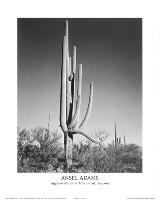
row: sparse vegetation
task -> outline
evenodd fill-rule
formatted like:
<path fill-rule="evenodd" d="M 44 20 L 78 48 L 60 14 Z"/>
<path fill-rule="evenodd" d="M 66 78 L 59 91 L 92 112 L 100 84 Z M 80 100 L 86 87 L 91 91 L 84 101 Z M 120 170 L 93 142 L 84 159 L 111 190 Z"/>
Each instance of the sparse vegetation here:
<path fill-rule="evenodd" d="M 82 173 L 86 172 L 95 173 L 123 173 L 127 172 L 132 173 L 138 173 L 142 172 L 142 149 L 135 144 L 117 145 L 117 147 L 113 144 L 108 144 L 105 148 L 105 146 L 101 147 L 93 144 L 89 142 L 87 143 L 82 142 L 73 146 L 73 164 L 69 172 Z M 58 173 L 64 172 L 65 158 L 63 149 L 59 139 L 61 139 L 57 131 L 48 131 L 48 129 L 42 128 L 35 128 L 34 130 L 28 131 L 24 129 L 22 130 L 18 129 L 17 150 L 17 169 L 19 173 L 52 172 Z"/>

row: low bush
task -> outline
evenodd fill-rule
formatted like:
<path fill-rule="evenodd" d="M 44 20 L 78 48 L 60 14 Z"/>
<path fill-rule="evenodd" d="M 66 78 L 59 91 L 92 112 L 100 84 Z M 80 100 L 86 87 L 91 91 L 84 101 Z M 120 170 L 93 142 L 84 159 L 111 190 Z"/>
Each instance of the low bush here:
<path fill-rule="evenodd" d="M 75 164 L 76 163 L 78 163 L 77 167 L 77 171 L 82 172 L 106 173 L 117 173 L 130 172 L 134 172 L 138 173 L 142 172 L 142 152 L 140 147 L 134 144 L 123 145 L 119 145 L 116 149 L 113 145 L 109 144 L 108 145 L 107 147 L 103 148 L 102 147 L 86 145 L 81 144 L 79 145 L 74 146 L 74 152 L 73 156 Z"/>
<path fill-rule="evenodd" d="M 50 172 L 57 171 L 57 169 L 63 166 L 63 161 L 62 156 L 63 158 L 63 153 L 62 148 L 59 142 L 60 137 L 59 137 L 57 132 L 50 132 L 46 129 L 42 128 L 37 128 L 35 129 L 34 129 L 29 132 L 24 129 L 18 135 L 18 145 L 17 150 L 18 150 L 17 154 L 18 158 L 18 172 Z"/>
<path fill-rule="evenodd" d="M 135 144 L 119 145 L 115 148 L 113 144 L 108 144 L 107 147 L 102 147 L 94 145 L 90 143 L 81 143 L 74 145 L 73 150 L 73 165 L 69 172 L 84 173 L 138 173 L 142 172 L 142 148 Z M 44 128 L 36 128 L 28 132 L 27 130 L 18 131 L 17 150 L 17 155 L 18 167 L 17 171 L 21 173 L 25 172 L 29 173 L 36 172 L 64 172 L 64 165 L 65 161 L 64 156 L 63 149 L 59 140 L 60 138 L 57 131 L 51 132 Z"/>

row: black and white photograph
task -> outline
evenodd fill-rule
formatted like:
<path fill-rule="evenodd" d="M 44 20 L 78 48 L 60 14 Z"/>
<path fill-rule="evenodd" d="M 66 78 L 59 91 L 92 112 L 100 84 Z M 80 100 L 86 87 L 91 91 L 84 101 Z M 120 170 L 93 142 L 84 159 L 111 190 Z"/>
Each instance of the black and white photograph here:
<path fill-rule="evenodd" d="M 18 78 L 18 113 L 17 136 L 17 173 L 142 173 L 142 152 L 143 148 L 142 133 L 142 18 L 18 18 L 17 22 L 18 38 L 17 36 L 18 68 L 17 72 Z"/>
<path fill-rule="evenodd" d="M 0 1 L 0 30 L 1 76 L 0 80 L 1 102 L 1 111 L 0 118 L 1 126 L 0 149 L 0 200 L 99 200 L 131 200 L 135 199 L 160 200 L 160 178 L 159 143 L 160 139 L 159 128 L 160 98 L 160 58 L 160 16 L 158 0 L 152 1 L 137 0 L 133 1 L 121 0 L 90 1 L 86 0 L 76 1 L 72 0 L 66 1 L 40 0 L 14 1 Z"/>

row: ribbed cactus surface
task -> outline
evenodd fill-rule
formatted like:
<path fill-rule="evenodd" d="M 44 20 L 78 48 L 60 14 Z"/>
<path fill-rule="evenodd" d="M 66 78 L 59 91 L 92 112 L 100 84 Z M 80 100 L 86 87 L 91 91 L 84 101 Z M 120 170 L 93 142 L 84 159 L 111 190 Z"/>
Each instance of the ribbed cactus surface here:
<path fill-rule="evenodd" d="M 66 160 L 67 167 L 70 167 L 72 164 L 72 157 L 73 135 L 76 134 L 81 134 L 93 142 L 99 144 L 99 142 L 98 142 L 82 131 L 83 126 L 85 125 L 89 118 L 91 112 L 93 100 L 93 81 L 90 85 L 90 89 L 88 107 L 86 113 L 81 123 L 80 120 L 80 116 L 82 85 L 82 64 L 79 64 L 78 69 L 78 84 L 76 88 L 76 81 L 75 82 L 77 64 L 76 61 L 76 53 L 77 49 L 75 45 L 73 48 L 73 60 L 70 56 L 69 51 L 69 40 L 68 21 L 66 21 L 66 28 L 65 35 L 63 39 L 63 54 L 62 58 L 61 79 L 61 84 L 60 105 L 60 124 L 61 128 L 64 133 L 64 148 Z M 77 88 L 77 96 L 76 94 L 76 90 Z"/>

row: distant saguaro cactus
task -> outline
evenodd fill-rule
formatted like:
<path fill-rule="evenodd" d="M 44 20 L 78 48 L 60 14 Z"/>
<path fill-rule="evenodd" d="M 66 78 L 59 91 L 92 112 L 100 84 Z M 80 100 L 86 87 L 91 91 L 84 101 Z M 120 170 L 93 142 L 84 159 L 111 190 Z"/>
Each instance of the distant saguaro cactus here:
<path fill-rule="evenodd" d="M 124 145 L 126 145 L 126 139 L 124 135 Z"/>
<path fill-rule="evenodd" d="M 116 124 L 115 125 L 115 148 L 117 145 L 118 140 L 117 135 Z"/>
<path fill-rule="evenodd" d="M 75 103 L 75 85 L 76 63 L 76 48 L 74 45 L 73 52 L 73 61 L 71 58 L 69 54 L 69 48 L 68 27 L 68 21 L 66 21 L 66 28 L 65 35 L 63 41 L 63 55 L 61 73 L 61 84 L 60 105 L 60 124 L 61 128 L 64 133 L 64 147 L 66 162 L 66 167 L 68 167 L 69 168 L 72 164 L 72 157 L 73 139 L 73 135 L 76 134 L 81 134 L 83 135 L 94 143 L 99 144 L 99 143 L 81 130 L 82 128 L 86 123 L 90 115 L 92 107 L 93 97 L 93 81 L 90 85 L 89 101 L 87 110 L 84 118 L 81 123 L 79 122 L 80 112 L 81 100 L 82 78 L 82 64 L 79 65 L 78 72 L 78 78 L 77 95 L 76 106 Z"/>

